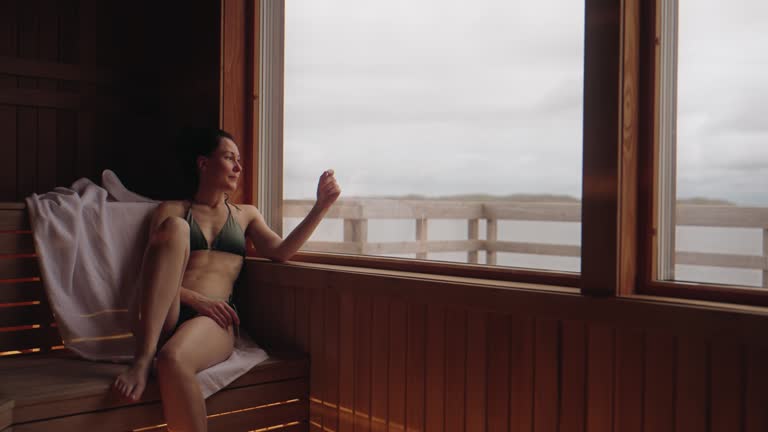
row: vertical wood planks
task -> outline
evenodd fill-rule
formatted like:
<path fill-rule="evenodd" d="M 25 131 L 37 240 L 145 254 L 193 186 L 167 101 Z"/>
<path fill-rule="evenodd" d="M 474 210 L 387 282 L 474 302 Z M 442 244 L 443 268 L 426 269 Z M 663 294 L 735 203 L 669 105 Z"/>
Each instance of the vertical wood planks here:
<path fill-rule="evenodd" d="M 341 432 L 353 431 L 354 425 L 353 411 L 354 407 L 355 365 L 355 355 L 356 351 L 355 346 L 355 299 L 351 294 L 341 294 L 340 301 L 340 334 L 339 347 L 340 351 L 339 384 L 339 424 L 338 431 Z"/>
<path fill-rule="evenodd" d="M 17 141 L 16 159 L 17 175 L 17 189 L 16 194 L 18 201 L 34 192 L 35 192 L 37 147 L 38 141 L 38 109 L 27 107 L 19 107 L 17 110 L 17 129 L 16 133 Z"/>
<path fill-rule="evenodd" d="M 681 339 L 677 346 L 676 353 L 677 372 L 675 380 L 676 387 L 675 404 L 675 432 L 700 431 L 705 431 L 708 423 L 709 363 L 709 350 L 707 344 L 701 341 L 686 339 Z"/>
<path fill-rule="evenodd" d="M 324 427 L 337 431 L 339 426 L 339 371 L 340 349 L 339 345 L 340 325 L 339 313 L 340 311 L 340 298 L 339 293 L 332 289 L 325 289 L 325 331 L 324 335 L 325 343 L 325 364 L 324 373 L 326 374 L 325 387 L 325 408 L 323 418 Z"/>
<path fill-rule="evenodd" d="M 587 388 L 587 407 L 586 430 L 590 432 L 609 432 L 613 430 L 614 370 L 614 328 L 596 324 L 589 324 L 588 329 L 588 349 Z"/>
<path fill-rule="evenodd" d="M 324 290 L 309 290 L 310 300 L 310 348 L 310 426 L 322 428 L 323 424 L 325 395 L 325 383 L 328 378 L 325 373 L 325 313 Z"/>
<path fill-rule="evenodd" d="M 356 300 L 355 310 L 356 320 L 354 324 L 355 332 L 355 346 L 356 350 L 355 361 L 355 378 L 354 427 L 355 432 L 370 432 L 371 400 L 371 384 L 372 346 L 374 342 L 371 337 L 373 304 L 370 297 L 360 295 Z"/>
<path fill-rule="evenodd" d="M 745 411 L 746 419 L 745 431 L 748 432 L 768 431 L 768 350 L 764 348 L 750 348 L 747 353 L 747 372 Z"/>
<path fill-rule="evenodd" d="M 69 185 L 76 179 L 77 173 L 76 169 L 77 139 L 77 113 L 72 110 L 58 110 L 56 126 L 56 170 L 57 174 L 56 183 L 60 185 Z M 78 19 L 79 11 L 79 2 L 74 2 L 70 0 L 57 0 L 57 13 L 59 17 L 59 60 L 64 63 L 75 64 L 79 62 L 79 37 L 80 27 Z M 64 91 L 77 90 L 78 82 L 59 82 L 59 90 Z"/>
<path fill-rule="evenodd" d="M 296 349 L 296 321 L 295 317 L 296 313 L 296 292 L 297 288 L 293 286 L 286 286 L 279 290 L 281 303 L 280 316 L 280 328 L 278 332 L 280 342 L 280 346 L 289 349 Z"/>
<path fill-rule="evenodd" d="M 296 345 L 299 350 L 303 352 L 311 352 L 311 313 L 311 293 L 309 288 L 303 287 L 297 287 L 295 293 L 295 299 L 296 303 L 295 316 Z"/>
<path fill-rule="evenodd" d="M 16 151 L 17 131 L 16 127 L 17 121 L 17 110 L 15 107 L 0 105 L 0 127 L 8 143 L 13 143 L 3 148 L 4 157 L 0 157 L 0 196 L 5 200 L 12 200 L 17 198 L 16 191 L 17 187 L 16 176 Z"/>
<path fill-rule="evenodd" d="M 587 336 L 585 323 L 577 321 L 562 321 L 562 328 L 561 368 L 562 377 L 560 407 L 559 432 L 584 432 L 585 416 L 585 400 L 587 367 L 586 356 L 586 341 Z"/>
<path fill-rule="evenodd" d="M 426 340 L 425 336 L 426 330 L 426 306 L 419 304 L 409 304 L 408 309 L 408 314 L 406 374 L 406 430 L 416 432 L 424 431 L 425 426 L 425 354 Z"/>
<path fill-rule="evenodd" d="M 17 194 L 17 131 L 16 127 L 17 121 L 17 108 L 13 106 L 0 105 L 0 129 L 3 133 L 7 144 L 3 146 L 4 157 L 0 158 L 0 200 L 11 201 L 18 199 Z M 18 43 L 17 38 L 18 13 L 16 1 L 1 1 L 0 6 L 0 55 L 11 57 L 16 56 Z M 17 78 L 12 76 L 0 75 L 0 90 L 8 88 L 15 89 L 17 85 Z"/>
<path fill-rule="evenodd" d="M 709 374 L 711 382 L 710 401 L 710 432 L 729 432 L 742 430 L 743 420 L 742 415 L 744 389 L 744 352 L 741 346 L 723 343 L 714 343 L 711 347 L 711 358 Z"/>
<path fill-rule="evenodd" d="M 388 398 L 388 431 L 404 431 L 405 421 L 406 391 L 406 363 L 407 313 L 406 304 L 398 300 L 392 300 L 390 304 L 389 323 L 389 345 Z"/>
<path fill-rule="evenodd" d="M 768 349 L 717 342 L 710 350 L 708 342 L 649 329 L 614 326 L 598 322 L 562 321 L 548 317 L 517 317 L 437 304 L 426 305 L 386 296 L 360 297 L 351 290 L 329 288 L 296 289 L 295 310 L 283 307 L 284 313 L 301 314 L 303 309 L 308 309 L 311 324 L 307 330 L 312 359 L 310 422 L 311 430 L 408 431 L 616 431 L 629 432 L 742 430 L 746 432 L 764 431 L 768 423 Z M 300 339 L 299 325 L 295 333 L 275 328 L 278 333 Z M 286 291 L 280 284 L 266 288 L 270 291 Z M 277 318 L 277 326 L 288 326 L 287 321 Z M 307 295 L 307 308 L 299 306 Z M 273 308 L 267 301 L 260 307 Z"/>
<path fill-rule="evenodd" d="M 643 432 L 643 401 L 644 377 L 643 373 L 644 367 L 644 336 L 641 330 L 630 329 L 616 329 L 615 363 L 615 386 L 616 392 L 614 402 L 615 406 L 614 429 L 618 431 L 635 432 Z"/>
<path fill-rule="evenodd" d="M 533 392 L 535 367 L 533 345 L 534 347 L 534 324 L 531 318 L 515 318 L 511 320 L 510 343 L 510 432 L 529 432 L 533 430 Z"/>
<path fill-rule="evenodd" d="M 75 179 L 77 170 L 75 169 L 77 154 L 77 112 L 69 110 L 58 110 L 56 126 L 56 137 L 57 147 L 56 158 L 57 176 L 56 183 L 59 185 L 70 185 Z"/>
<path fill-rule="evenodd" d="M 465 392 L 466 402 L 466 431 L 481 431 L 485 430 L 487 415 L 486 411 L 487 405 L 486 392 L 488 375 L 487 374 L 487 316 L 485 312 L 469 311 L 467 316 L 466 377 L 466 388 Z"/>
<path fill-rule="evenodd" d="M 371 416 L 371 430 L 378 432 L 387 430 L 388 406 L 389 330 L 389 304 L 388 299 L 376 296 L 373 300 L 373 319 L 371 327 L 372 337 L 372 353 Z"/>
<path fill-rule="evenodd" d="M 77 111 L 76 129 L 78 138 L 75 165 L 75 173 L 79 176 L 94 176 L 96 169 L 96 145 L 95 116 L 92 110 Z M 79 34 L 78 57 L 81 65 L 97 65 L 97 50 L 98 32 L 97 28 L 98 12 L 98 0 L 79 0 Z M 80 88 L 81 97 L 86 98 L 92 97 L 94 92 L 94 84 L 81 83 Z"/>
<path fill-rule="evenodd" d="M 467 326 L 467 311 L 459 309 L 446 309 L 446 325 L 445 378 L 445 418 L 444 431 L 449 432 L 464 432 L 465 421 L 466 375 Z"/>
<path fill-rule="evenodd" d="M 36 192 L 44 192 L 52 189 L 56 186 L 57 174 L 57 145 L 56 141 L 57 135 L 57 110 L 52 108 L 40 108 L 38 116 L 39 128 L 39 142 L 36 158 L 37 165 L 36 170 L 37 175 Z M 40 17 L 40 59 L 52 62 L 57 62 L 59 57 L 58 48 L 58 41 L 59 33 L 56 0 L 41 0 Z M 41 79 L 39 85 L 40 89 L 55 92 L 59 86 L 56 80 Z"/>
<path fill-rule="evenodd" d="M 559 362 L 560 358 L 559 347 L 560 330 L 558 321 L 550 319 L 535 319 L 535 339 L 534 344 L 535 348 L 534 401 L 534 430 L 538 432 L 557 432 L 559 420 L 560 380 Z"/>
<path fill-rule="evenodd" d="M 675 385 L 676 365 L 676 341 L 674 337 L 669 335 L 655 332 L 648 332 L 646 339 L 645 366 L 644 418 L 646 431 L 673 432 L 675 427 L 675 416 L 674 411 L 676 389 Z"/>
<path fill-rule="evenodd" d="M 17 147 L 16 151 L 17 187 L 17 199 L 27 196 L 36 190 L 36 164 L 38 149 L 38 108 L 22 106 L 17 108 Z M 18 21 L 18 56 L 27 59 L 37 59 L 39 55 L 39 17 L 37 12 L 39 7 L 38 0 L 20 2 Z M 19 88 L 28 89 L 38 89 L 38 80 L 33 78 L 19 78 L 18 83 Z"/>
<path fill-rule="evenodd" d="M 446 346 L 446 335 L 445 310 L 442 306 L 428 305 L 426 321 L 426 362 L 428 366 L 425 373 L 426 388 L 425 393 L 425 431 L 430 432 L 444 432 L 445 408 L 445 361 L 447 353 Z"/>
<path fill-rule="evenodd" d="M 487 427 L 489 431 L 509 431 L 510 369 L 510 325 L 508 316 L 496 313 L 489 313 L 487 320 L 487 384 L 486 399 Z"/>

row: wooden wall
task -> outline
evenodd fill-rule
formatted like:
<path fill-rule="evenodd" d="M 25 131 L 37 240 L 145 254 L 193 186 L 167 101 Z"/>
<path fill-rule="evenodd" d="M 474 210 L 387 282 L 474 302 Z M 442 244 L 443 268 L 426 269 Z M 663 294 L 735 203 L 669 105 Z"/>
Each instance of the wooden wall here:
<path fill-rule="evenodd" d="M 250 305 L 241 314 L 259 341 L 273 347 L 299 348 L 311 354 L 311 430 L 344 431 L 611 431 L 696 432 L 768 431 L 768 320 L 764 316 L 634 300 L 588 298 L 566 291 L 532 291 L 485 287 L 458 280 L 435 282 L 395 273 L 384 276 L 312 265 L 287 266 L 249 260 L 247 290 L 241 292 L 243 304 Z"/>
<path fill-rule="evenodd" d="M 132 189 L 157 198 L 173 197 L 179 187 L 178 168 L 174 161 L 173 137 L 182 125 L 218 126 L 219 122 L 220 3 L 169 1 L 106 2 L 95 0 L 1 0 L 0 5 L 0 182 L 0 201 L 19 201 L 33 192 L 43 192 L 85 176 L 98 181 L 100 173 L 105 168 L 113 168 Z"/>

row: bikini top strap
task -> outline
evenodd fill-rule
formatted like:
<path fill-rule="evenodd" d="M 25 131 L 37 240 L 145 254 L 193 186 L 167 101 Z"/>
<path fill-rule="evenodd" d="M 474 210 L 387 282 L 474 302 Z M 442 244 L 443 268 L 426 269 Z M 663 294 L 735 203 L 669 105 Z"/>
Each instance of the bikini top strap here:
<path fill-rule="evenodd" d="M 192 202 L 191 200 L 187 200 L 188 203 L 187 210 L 185 218 L 188 222 L 192 220 L 192 216 L 191 212 L 192 206 Z"/>

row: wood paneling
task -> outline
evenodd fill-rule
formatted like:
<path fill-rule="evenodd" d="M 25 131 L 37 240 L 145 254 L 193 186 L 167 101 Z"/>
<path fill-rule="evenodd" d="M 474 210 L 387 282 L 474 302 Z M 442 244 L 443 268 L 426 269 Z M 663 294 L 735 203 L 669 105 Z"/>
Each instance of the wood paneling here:
<path fill-rule="evenodd" d="M 618 329 L 616 337 L 615 360 L 615 386 L 616 390 L 614 403 L 615 407 L 614 426 L 615 430 L 630 432 L 643 432 L 643 417 L 644 355 L 644 346 L 645 342 L 643 332 L 633 329 Z"/>
<path fill-rule="evenodd" d="M 408 306 L 407 333 L 406 387 L 406 431 L 424 431 L 425 425 L 425 405 L 426 331 L 426 306 L 421 304 L 412 304 Z"/>
<path fill-rule="evenodd" d="M 510 432 L 530 432 L 533 428 L 533 392 L 534 386 L 533 379 L 535 371 L 534 352 L 534 321 L 529 318 L 513 318 L 511 322 L 510 361 L 510 407 L 509 411 L 510 419 Z"/>
<path fill-rule="evenodd" d="M 734 319 L 711 309 L 699 318 L 713 327 L 699 325 L 698 318 L 680 313 L 666 316 L 656 304 L 638 302 L 635 318 L 628 320 L 623 308 L 631 299 L 589 299 L 552 308 L 557 299 L 543 291 L 531 295 L 539 299 L 519 306 L 520 294 L 509 289 L 500 294 L 496 288 L 465 285 L 453 280 L 439 282 L 433 293 L 420 278 L 361 277 L 359 270 L 276 264 L 251 259 L 247 264 L 251 290 L 283 291 L 305 280 L 305 288 L 295 290 L 295 304 L 307 303 L 311 322 L 312 396 L 311 424 L 314 430 L 392 431 L 397 430 L 450 431 L 648 431 L 766 430 L 768 355 L 762 336 L 746 339 L 743 334 L 763 335 L 767 324 L 753 320 L 737 339 L 713 329 Z M 248 315 L 268 315 L 269 302 L 249 304 Z M 461 307 L 452 297 L 462 298 L 472 307 Z M 298 309 L 282 308 L 280 313 L 304 313 Z M 557 316 L 569 310 L 576 313 L 567 319 Z M 275 323 L 288 323 L 292 320 L 276 316 Z M 599 311 L 603 308 L 615 310 L 610 316 Z M 431 293 L 428 297 L 416 295 L 421 289 Z M 285 338 L 292 333 L 274 329 Z M 449 291 L 464 289 L 463 295 Z M 499 296 L 510 296 L 506 303 Z"/>
<path fill-rule="evenodd" d="M 373 310 L 371 326 L 371 339 L 374 343 L 372 349 L 372 372 L 371 395 L 371 430 L 377 432 L 387 430 L 388 422 L 388 398 L 389 346 L 389 304 L 386 299 L 373 298 Z M 328 376 L 327 380 L 333 380 L 334 376 Z"/>
<path fill-rule="evenodd" d="M 586 401 L 585 397 L 587 377 L 586 339 L 587 335 L 585 322 L 580 321 L 562 321 L 561 361 L 561 373 L 562 377 L 560 405 L 560 432 L 583 432 L 585 424 L 585 411 Z"/>
<path fill-rule="evenodd" d="M 68 186 L 79 177 L 88 177 L 98 182 L 102 169 L 109 168 L 117 171 L 128 187 L 140 193 L 158 198 L 181 197 L 181 179 L 177 166 L 167 163 L 177 152 L 174 139 L 182 125 L 218 126 L 219 111 L 220 5 L 219 1 L 194 4 L 175 2 L 154 3 L 147 0 L 120 4 L 90 0 L 7 0 L 0 5 L 0 116 L 0 132 L 5 139 L 0 145 L 4 157 L 0 161 L 0 201 L 19 201 L 30 194 L 48 191 L 57 186 Z"/>
<path fill-rule="evenodd" d="M 340 297 L 339 317 L 340 325 L 339 346 L 343 348 L 340 351 L 338 377 L 339 375 L 339 432 L 353 431 L 354 427 L 354 407 L 355 403 L 354 398 L 355 378 L 355 357 L 356 353 L 355 342 L 355 298 L 349 295 L 345 294 Z"/>
<path fill-rule="evenodd" d="M 488 377 L 486 390 L 487 400 L 486 412 L 488 429 L 494 431 L 499 430 L 504 431 L 509 430 L 510 368 L 510 332 L 509 318 L 503 314 L 494 313 L 487 316 L 487 373 Z"/>
<path fill-rule="evenodd" d="M 675 428 L 675 394 L 677 390 L 675 384 L 677 361 L 677 340 L 672 336 L 655 332 L 650 332 L 646 334 L 645 345 L 645 379 L 643 395 L 644 417 L 645 430 L 664 432 L 673 432 Z"/>
<path fill-rule="evenodd" d="M 11 303 L 35 301 L 45 301 L 42 284 L 38 281 L 32 282 L 10 283 L 0 283 L 0 303 Z"/>
<path fill-rule="evenodd" d="M 445 331 L 446 327 L 445 323 L 446 317 L 444 308 L 437 305 L 428 305 L 426 319 L 425 361 L 428 366 L 425 371 L 425 431 L 430 432 L 444 431 L 445 420 L 445 386 L 446 372 L 445 363 L 447 343 L 453 343 L 453 337 L 447 340 Z"/>
<path fill-rule="evenodd" d="M 35 256 L 29 256 L 25 257 L 0 257 L 0 280 L 5 279 L 18 279 L 35 277 L 39 277 L 40 274 L 37 260 Z"/>
<path fill-rule="evenodd" d="M 340 307 L 340 298 L 338 292 L 331 290 L 326 290 L 325 295 L 324 334 L 323 339 L 325 344 L 324 373 L 327 377 L 325 383 L 324 416 L 323 421 L 324 427 L 336 431 L 339 426 L 339 369 L 340 349 L 346 348 L 339 345 L 340 324 L 341 324 L 339 315 Z"/>
<path fill-rule="evenodd" d="M 444 363 L 445 362 L 445 397 L 444 428 L 445 432 L 464 431 L 466 414 L 466 381 L 467 337 L 467 311 L 463 309 L 449 308 L 446 312 L 445 334 L 446 340 Z"/>
<path fill-rule="evenodd" d="M 752 348 L 747 352 L 746 391 L 745 413 L 746 423 L 745 428 L 746 432 L 768 431 L 768 409 L 766 409 L 766 402 L 768 399 L 768 368 L 765 367 L 768 363 L 768 350 L 764 349 L 756 349 Z"/>
<path fill-rule="evenodd" d="M 372 317 L 372 300 L 368 297 L 355 297 L 355 320 L 354 325 L 356 353 L 354 357 L 355 366 L 354 383 L 355 392 L 353 409 L 354 415 L 354 430 L 358 432 L 365 432 L 370 431 L 371 397 L 371 383 L 372 347 L 376 342 L 371 339 Z"/>
<path fill-rule="evenodd" d="M 608 432 L 613 430 L 614 410 L 615 350 L 615 329 L 604 325 L 589 324 L 588 328 L 587 347 L 588 358 L 587 379 L 587 394 L 586 431 Z"/>
<path fill-rule="evenodd" d="M 722 432 L 738 430 L 742 430 L 744 422 L 743 418 L 746 370 L 746 365 L 743 347 L 735 344 L 721 342 L 711 344 L 711 356 L 709 372 L 710 386 L 709 399 L 710 431 L 715 432 Z"/>
<path fill-rule="evenodd" d="M 405 425 L 406 387 L 407 313 L 406 305 L 399 301 L 391 301 L 389 312 L 389 340 L 388 351 L 389 355 L 388 376 L 388 410 L 389 430 L 403 431 Z"/>
<path fill-rule="evenodd" d="M 535 323 L 535 343 L 534 352 L 535 363 L 534 386 L 534 430 L 544 432 L 556 432 L 558 428 L 560 392 L 560 352 L 560 330 L 558 321 L 550 319 L 537 319 Z"/>

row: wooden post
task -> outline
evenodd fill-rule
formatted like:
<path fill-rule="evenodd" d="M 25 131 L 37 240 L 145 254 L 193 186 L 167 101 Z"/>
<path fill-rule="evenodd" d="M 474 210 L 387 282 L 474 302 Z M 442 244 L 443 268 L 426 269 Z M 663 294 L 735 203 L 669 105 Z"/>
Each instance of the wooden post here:
<path fill-rule="evenodd" d="M 490 250 L 497 240 L 497 219 L 487 219 L 486 240 L 486 265 L 496 265 L 496 254 L 495 250 Z"/>
<path fill-rule="evenodd" d="M 479 219 L 468 219 L 468 240 L 479 240 Z M 467 262 L 469 263 L 478 264 L 478 249 L 471 249 L 468 251 L 468 255 Z"/>
<path fill-rule="evenodd" d="M 344 219 L 344 242 L 352 242 L 357 243 L 356 253 L 363 254 L 365 253 L 365 246 L 367 242 L 368 226 L 368 219 Z"/>
<path fill-rule="evenodd" d="M 420 218 L 416 220 L 416 232 L 415 236 L 416 238 L 418 251 L 416 254 L 416 259 L 427 259 L 426 245 L 427 237 L 427 218 Z"/>
<path fill-rule="evenodd" d="M 762 254 L 763 258 L 762 281 L 762 287 L 768 287 L 768 268 L 766 268 L 766 264 L 768 264 L 768 229 L 764 228 L 762 231 L 763 233 L 762 238 L 763 236 L 763 252 Z"/>

